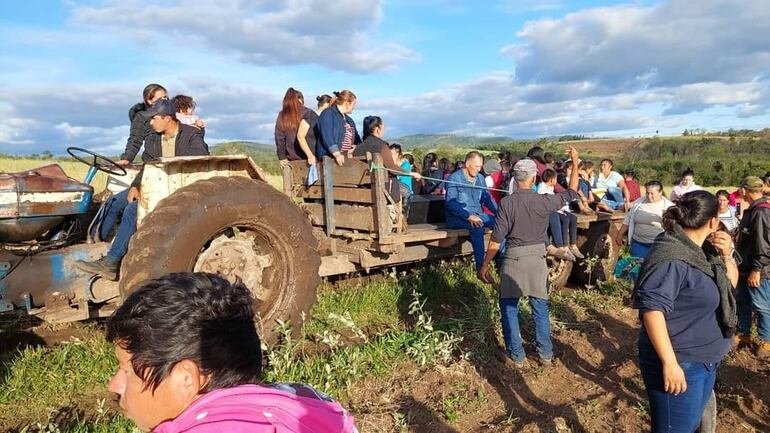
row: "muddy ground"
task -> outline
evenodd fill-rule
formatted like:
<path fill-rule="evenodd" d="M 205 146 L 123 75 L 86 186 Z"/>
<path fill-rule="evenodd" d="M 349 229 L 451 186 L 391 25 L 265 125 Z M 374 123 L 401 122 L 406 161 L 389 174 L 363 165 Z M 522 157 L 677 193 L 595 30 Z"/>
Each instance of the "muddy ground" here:
<path fill-rule="evenodd" d="M 353 411 L 361 432 L 558 432 L 646 432 L 649 418 L 645 393 L 635 360 L 637 329 L 636 311 L 621 305 L 598 310 L 593 306 L 575 306 L 575 314 L 570 322 L 554 322 L 554 341 L 557 360 L 551 368 L 540 368 L 531 357 L 526 368 L 518 369 L 506 362 L 499 347 L 500 337 L 484 336 L 489 346 L 486 357 L 470 353 L 447 366 L 419 367 L 412 363 L 396 366 L 389 375 L 357 384 L 348 396 L 338 396 Z M 767 362 L 760 362 L 748 349 L 731 353 L 719 372 L 717 385 L 719 433 L 770 432 L 770 367 Z M 74 336 L 88 338 L 79 328 L 52 329 L 40 327 L 38 342 L 26 341 L 22 344 L 57 344 Z M 526 323 L 522 331 L 526 341 L 532 341 L 532 325 Z M 478 343 L 469 338 L 467 350 L 478 349 Z M 535 353 L 532 344 L 526 346 L 529 354 Z M 90 400 L 82 407 L 92 407 Z"/>

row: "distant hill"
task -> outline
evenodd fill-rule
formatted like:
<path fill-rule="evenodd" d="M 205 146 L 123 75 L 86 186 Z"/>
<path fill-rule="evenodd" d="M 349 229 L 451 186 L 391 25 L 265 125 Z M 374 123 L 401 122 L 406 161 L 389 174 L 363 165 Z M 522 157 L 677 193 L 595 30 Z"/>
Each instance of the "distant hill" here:
<path fill-rule="evenodd" d="M 213 146 L 211 150 L 213 154 L 217 155 L 236 154 L 240 153 L 247 154 L 267 152 L 274 152 L 275 148 L 275 145 L 270 145 L 256 142 L 246 141 L 231 141 L 227 142 L 223 142 Z"/>
<path fill-rule="evenodd" d="M 515 141 L 512 137 L 488 137 L 466 136 L 460 136 L 448 134 L 416 134 L 402 137 L 391 141 L 399 143 L 406 149 L 433 148 L 441 146 L 452 146 L 465 148 L 491 144 L 496 144 L 509 143 Z"/>
<path fill-rule="evenodd" d="M 244 154 L 248 155 L 263 169 L 272 174 L 277 174 L 281 172 L 275 150 L 275 145 L 270 145 L 261 143 L 246 141 L 232 141 L 220 143 L 211 148 L 212 155 L 221 155 Z"/>

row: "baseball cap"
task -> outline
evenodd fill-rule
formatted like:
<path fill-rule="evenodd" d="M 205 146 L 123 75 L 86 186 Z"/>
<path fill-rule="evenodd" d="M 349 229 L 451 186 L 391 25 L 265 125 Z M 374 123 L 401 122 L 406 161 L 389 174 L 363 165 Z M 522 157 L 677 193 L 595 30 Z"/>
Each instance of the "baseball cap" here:
<path fill-rule="evenodd" d="M 525 158 L 520 160 L 514 165 L 513 170 L 515 172 L 524 173 L 528 176 L 532 176 L 537 174 L 537 167 L 535 163 L 532 159 Z"/>
<path fill-rule="evenodd" d="M 755 191 L 760 190 L 764 187 L 764 183 L 760 177 L 754 176 L 747 176 L 741 181 L 740 187 L 746 189 Z"/>
<path fill-rule="evenodd" d="M 175 117 L 176 111 L 174 106 L 172 102 L 165 98 L 159 100 L 156 102 L 144 112 L 144 116 L 149 119 L 157 115 Z"/>

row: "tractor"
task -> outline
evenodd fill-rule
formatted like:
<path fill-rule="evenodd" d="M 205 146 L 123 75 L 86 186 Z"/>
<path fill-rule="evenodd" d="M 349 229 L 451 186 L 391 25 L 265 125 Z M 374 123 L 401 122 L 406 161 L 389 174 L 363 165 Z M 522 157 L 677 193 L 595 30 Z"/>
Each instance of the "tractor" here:
<path fill-rule="evenodd" d="M 173 272 L 189 271 L 218 273 L 232 281 L 241 280 L 253 293 L 262 337 L 269 342 L 274 339 L 276 322 L 291 323 L 296 331 L 316 300 L 316 291 L 322 277 L 368 273 L 374 269 L 468 255 L 472 252 L 467 230 L 446 228 L 443 196 L 414 196 L 407 216 L 387 192 L 387 177 L 379 154 L 347 159 L 342 167 L 326 156 L 318 165 L 320 176 L 309 186 L 307 161 L 291 161 L 283 170 L 283 192 L 269 185 L 262 170 L 247 155 L 162 158 L 145 164 L 138 207 L 137 228 L 121 265 L 117 282 L 80 272 L 72 265 L 77 260 L 95 260 L 106 252 L 110 244 L 97 236 L 107 197 L 128 185 L 133 176 L 106 157 L 74 146 L 67 150 L 74 159 L 90 166 L 84 182 L 69 178 L 56 163 L 21 173 L 0 174 L 0 312 L 20 310 L 50 322 L 68 322 L 109 316 L 125 297 L 147 280 Z M 578 216 L 580 250 L 598 261 L 592 264 L 551 259 L 549 280 L 552 290 L 564 286 L 570 277 L 579 281 L 611 278 L 618 252 L 611 239 L 622 223 L 622 213 Z M 91 183 L 99 170 L 109 175 L 107 190 L 95 195 Z"/>
<path fill-rule="evenodd" d="M 299 322 L 299 315 L 309 310 L 316 300 L 316 288 L 320 281 L 317 243 L 306 215 L 288 197 L 265 182 L 263 171 L 247 156 L 213 156 L 164 158 L 146 165 L 139 199 L 137 229 L 120 267 L 118 282 L 79 272 L 72 264 L 78 260 L 93 260 L 106 253 L 109 243 L 99 239 L 95 227 L 102 217 L 105 203 L 111 194 L 129 186 L 133 175 L 106 157 L 85 149 L 71 147 L 66 150 L 74 159 L 90 166 L 83 182 L 67 176 L 58 164 L 47 165 L 30 171 L 0 174 L 0 312 L 22 310 L 47 322 L 69 322 L 108 316 L 125 297 L 147 280 L 172 272 L 193 271 L 218 273 L 233 281 L 240 279 L 254 293 L 260 324 L 274 323 L 278 320 Z M 100 170 L 109 176 L 106 191 L 95 195 L 91 183 Z M 261 331 L 268 338 L 272 330 L 270 325 Z"/>

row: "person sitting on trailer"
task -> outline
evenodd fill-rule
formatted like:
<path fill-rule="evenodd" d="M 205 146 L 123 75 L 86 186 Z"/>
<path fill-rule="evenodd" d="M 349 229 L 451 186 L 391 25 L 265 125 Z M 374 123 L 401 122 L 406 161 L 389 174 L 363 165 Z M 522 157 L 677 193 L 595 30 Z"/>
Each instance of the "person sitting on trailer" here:
<path fill-rule="evenodd" d="M 476 151 L 471 151 L 466 156 L 463 167 L 457 170 L 447 179 L 446 190 L 446 218 L 447 226 L 452 229 L 465 229 L 469 230 L 477 271 L 480 267 L 484 258 L 484 229 L 494 227 L 496 216 L 485 214 L 482 204 L 496 214 L 498 207 L 487 190 L 486 181 L 480 173 L 483 165 L 483 155 Z"/>
<path fill-rule="evenodd" d="M 168 99 L 161 99 L 145 112 L 150 119 L 151 127 L 162 136 L 156 146 L 145 145 L 146 161 L 156 160 L 162 157 L 187 156 L 200 156 L 209 155 L 208 145 L 204 141 L 201 129 L 180 123 L 175 117 L 176 109 Z M 128 204 L 124 209 L 118 231 L 106 255 L 95 261 L 78 260 L 74 265 L 79 269 L 88 273 L 95 274 L 111 280 L 117 280 L 119 264 L 127 251 L 130 239 L 136 231 L 138 201 L 144 168 L 140 172 L 132 183 L 127 196 Z"/>

